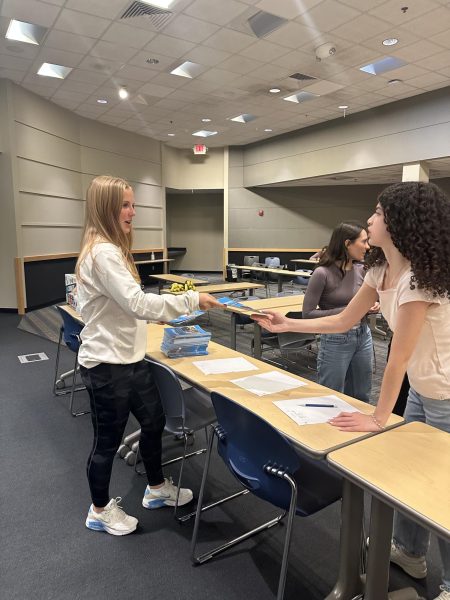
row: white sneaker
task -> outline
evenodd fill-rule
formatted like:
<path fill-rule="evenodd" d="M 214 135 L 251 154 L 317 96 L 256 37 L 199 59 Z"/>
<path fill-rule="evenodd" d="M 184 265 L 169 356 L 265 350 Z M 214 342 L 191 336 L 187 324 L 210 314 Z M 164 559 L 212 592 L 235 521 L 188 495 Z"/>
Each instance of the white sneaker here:
<path fill-rule="evenodd" d="M 113 500 L 112 498 L 101 513 L 94 512 L 93 505 L 90 506 L 87 518 L 85 523 L 87 528 L 97 531 L 104 531 L 112 535 L 121 536 L 129 534 L 135 531 L 139 521 L 134 517 L 127 515 L 119 505 L 121 498 L 119 497 Z"/>
<path fill-rule="evenodd" d="M 166 506 L 174 507 L 175 505 L 177 494 L 177 488 L 173 483 L 172 478 L 165 478 L 163 487 L 155 489 L 147 485 L 142 502 L 143 507 L 149 509 L 154 509 Z M 178 500 L 178 506 L 182 506 L 190 502 L 193 498 L 193 494 L 190 489 L 180 488 Z"/>
<path fill-rule="evenodd" d="M 390 561 L 402 568 L 407 574 L 416 579 L 424 579 L 427 575 L 427 566 L 425 556 L 419 557 L 410 556 L 392 542 L 391 547 Z M 450 600 L 450 593 L 448 598 L 442 597 L 446 600 Z M 439 600 L 443 600 L 439 596 Z"/>
<path fill-rule="evenodd" d="M 442 590 L 440 594 L 433 600 L 450 600 L 450 591 L 445 590 L 443 587 L 442 585 L 440 589 Z"/>

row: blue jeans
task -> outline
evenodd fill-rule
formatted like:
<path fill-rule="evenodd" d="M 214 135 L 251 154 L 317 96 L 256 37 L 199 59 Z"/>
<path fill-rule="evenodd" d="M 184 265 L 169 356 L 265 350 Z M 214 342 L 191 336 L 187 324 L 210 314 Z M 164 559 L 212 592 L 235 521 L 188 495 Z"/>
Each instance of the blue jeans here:
<path fill-rule="evenodd" d="M 337 334 L 321 334 L 320 345 L 317 364 L 318 368 L 318 380 L 320 384 L 363 401 L 369 403 L 372 383 L 372 366 L 373 348 L 371 332 L 367 324 L 361 324 L 359 327 L 352 329 L 345 333 Z"/>
<path fill-rule="evenodd" d="M 450 399 L 444 400 L 433 400 L 420 395 L 414 389 L 410 388 L 404 417 L 406 422 L 416 421 L 426 423 L 446 432 L 450 433 Z M 400 513 L 395 513 L 393 540 L 396 545 L 410 555 L 418 557 L 425 556 L 429 546 L 430 538 L 430 532 L 424 528 Z M 443 568 L 443 589 L 450 591 L 450 543 L 438 538 L 439 546 Z M 442 502 L 448 502 L 448 497 L 442 498 Z"/>

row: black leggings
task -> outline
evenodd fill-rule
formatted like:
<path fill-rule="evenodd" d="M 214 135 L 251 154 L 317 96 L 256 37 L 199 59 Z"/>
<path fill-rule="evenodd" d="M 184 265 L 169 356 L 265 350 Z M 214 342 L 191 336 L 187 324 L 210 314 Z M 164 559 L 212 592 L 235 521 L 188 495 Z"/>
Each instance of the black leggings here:
<path fill-rule="evenodd" d="M 161 463 L 161 442 L 165 421 L 162 405 L 147 362 L 141 361 L 136 363 L 123 365 L 102 363 L 90 369 L 80 367 L 81 376 L 90 396 L 91 415 L 94 432 L 93 446 L 87 462 L 87 475 L 93 504 L 98 507 L 104 507 L 109 501 L 109 486 L 114 458 L 121 442 L 130 412 L 135 416 L 141 426 L 141 433 L 139 445 L 142 458 L 146 471 L 149 485 L 158 485 L 164 481 Z"/>

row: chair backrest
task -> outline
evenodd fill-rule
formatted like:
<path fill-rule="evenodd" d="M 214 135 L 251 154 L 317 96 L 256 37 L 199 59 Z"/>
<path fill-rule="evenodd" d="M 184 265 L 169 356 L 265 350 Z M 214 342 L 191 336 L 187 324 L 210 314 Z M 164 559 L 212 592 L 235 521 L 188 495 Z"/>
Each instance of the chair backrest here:
<path fill-rule="evenodd" d="M 269 268 L 276 268 L 280 266 L 281 262 L 279 257 L 266 257 L 265 260 L 264 265 Z"/>
<path fill-rule="evenodd" d="M 290 332 L 278 333 L 278 340 L 279 346 L 281 350 L 286 349 L 284 350 L 299 348 L 308 345 L 316 340 L 315 334 L 313 333 Z M 291 311 L 286 313 L 286 317 L 294 319 L 299 319 L 303 318 L 301 311 Z"/>
<path fill-rule="evenodd" d="M 221 394 L 213 392 L 211 396 L 218 422 L 218 451 L 228 468 L 243 485 L 257 496 L 285 510 L 289 508 L 291 489 L 288 482 L 265 471 L 265 467 L 276 465 L 280 470 L 284 470 L 296 480 L 298 487 L 297 514 L 304 516 L 311 514 L 340 498 L 341 494 L 341 479 L 332 472 L 324 461 L 311 458 L 302 453 L 297 453 L 291 443 L 267 422 L 255 414 Z"/>
<path fill-rule="evenodd" d="M 244 266 L 252 266 L 254 262 L 258 263 L 259 261 L 259 256 L 244 256 Z"/>
<path fill-rule="evenodd" d="M 69 349 L 74 352 L 78 352 L 81 342 L 79 337 L 82 329 L 83 329 L 83 325 L 73 317 L 66 311 L 59 306 L 56 307 L 63 321 L 62 330 L 64 342 Z"/>
<path fill-rule="evenodd" d="M 182 387 L 178 378 L 172 370 L 167 366 L 149 359 L 146 359 L 150 366 L 155 383 L 159 393 L 166 418 L 166 429 L 175 432 L 185 425 L 185 406 Z"/>

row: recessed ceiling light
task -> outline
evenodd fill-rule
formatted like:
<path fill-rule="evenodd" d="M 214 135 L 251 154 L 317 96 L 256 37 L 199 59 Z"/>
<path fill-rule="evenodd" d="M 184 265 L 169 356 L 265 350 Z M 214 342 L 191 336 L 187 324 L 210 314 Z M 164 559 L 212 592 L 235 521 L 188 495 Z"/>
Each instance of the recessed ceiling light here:
<path fill-rule="evenodd" d="M 298 103 L 306 101 L 311 100 L 319 96 L 318 94 L 314 94 L 310 92 L 303 91 L 283 98 L 283 100 L 284 100 L 296 103 Z"/>
<path fill-rule="evenodd" d="M 67 67 L 59 65 L 48 63 L 43 63 L 39 69 L 37 73 L 38 75 L 56 78 L 60 79 L 64 79 L 72 70 L 72 68 Z"/>
<path fill-rule="evenodd" d="M 118 92 L 119 97 L 123 100 L 127 99 L 129 97 L 129 93 L 127 89 L 123 86 L 121 86 Z"/>
<path fill-rule="evenodd" d="M 281 91 L 281 89 L 279 88 L 274 87 L 274 88 L 269 89 L 269 92 L 274 94 L 282 92 Z"/>
<path fill-rule="evenodd" d="M 39 45 L 47 31 L 47 28 L 29 23 L 12 19 L 9 24 L 5 37 L 8 39 L 36 45 Z"/>
<path fill-rule="evenodd" d="M 340 109 L 344 109 L 344 110 L 349 108 L 348 105 L 339 105 L 338 108 Z"/>
<path fill-rule="evenodd" d="M 403 80 L 399 79 L 393 79 L 388 81 L 388 85 L 393 85 L 401 83 L 403 83 Z"/>
<path fill-rule="evenodd" d="M 167 135 L 171 137 L 174 137 L 176 135 L 173 133 L 168 133 Z"/>
<path fill-rule="evenodd" d="M 159 63 L 159 59 L 154 58 L 150 58 L 146 59 L 146 61 L 148 64 L 157 64 Z"/>
<path fill-rule="evenodd" d="M 171 74 L 179 76 L 188 78 L 192 78 L 198 75 L 203 69 L 202 65 L 188 61 L 186 61 L 171 71 L 170 72 Z"/>
<path fill-rule="evenodd" d="M 202 118 L 201 121 L 205 123 L 207 122 L 211 122 L 211 119 L 209 118 Z"/>
<path fill-rule="evenodd" d="M 175 0 L 140 0 L 142 3 L 159 8 L 168 9 L 170 6 L 174 1 Z"/>
<path fill-rule="evenodd" d="M 106 104 L 109 102 L 105 99 L 97 99 L 97 103 L 102 104 Z"/>
<path fill-rule="evenodd" d="M 274 131 L 270 128 L 266 128 L 265 127 L 264 132 L 271 132 Z"/>
<path fill-rule="evenodd" d="M 374 63 L 368 64 L 358 69 L 372 75 L 378 75 L 386 72 L 407 65 L 406 61 L 395 57 L 387 57 Z"/>
<path fill-rule="evenodd" d="M 382 43 L 385 46 L 392 46 L 397 44 L 399 40 L 396 38 L 386 38 L 388 39 L 384 39 Z"/>
<path fill-rule="evenodd" d="M 200 130 L 191 134 L 194 136 L 203 137 L 209 137 L 217 134 L 218 132 L 216 131 Z"/>
<path fill-rule="evenodd" d="M 247 123 L 257 118 L 253 115 L 244 113 L 235 117 L 228 119 L 235 122 L 243 123 Z"/>

